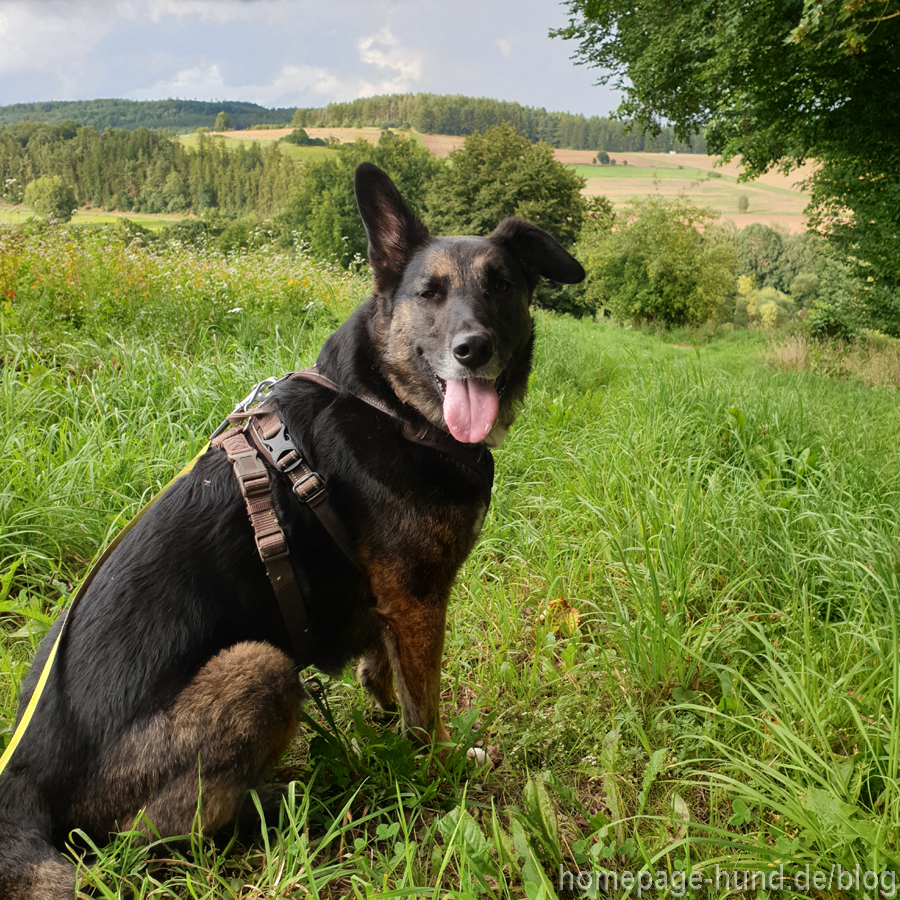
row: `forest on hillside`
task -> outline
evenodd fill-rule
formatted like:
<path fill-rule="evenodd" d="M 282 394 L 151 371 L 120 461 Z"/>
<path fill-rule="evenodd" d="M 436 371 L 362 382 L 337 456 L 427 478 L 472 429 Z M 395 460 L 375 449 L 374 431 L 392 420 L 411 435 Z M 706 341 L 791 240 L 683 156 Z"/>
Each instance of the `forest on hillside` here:
<path fill-rule="evenodd" d="M 488 98 L 417 93 L 378 96 L 315 108 L 266 108 L 255 104 L 230 101 L 210 102 L 180 100 L 138 101 L 111 99 L 16 104 L 0 107 L 0 127 L 30 121 L 51 124 L 73 122 L 102 131 L 107 128 L 130 130 L 145 128 L 184 133 L 203 127 L 214 129 L 218 113 L 226 112 L 232 129 L 245 129 L 261 125 L 285 125 L 291 122 L 296 126 L 410 128 L 426 134 L 469 135 L 506 122 L 531 141 L 543 141 L 557 148 L 617 152 L 655 152 L 706 153 L 705 139 L 697 134 L 688 143 L 677 140 L 671 127 L 665 127 L 656 135 L 632 129 L 629 122 L 611 118 L 556 112 Z"/>
<path fill-rule="evenodd" d="M 157 131 L 109 129 L 102 132 L 70 122 L 50 125 L 26 122 L 0 129 L 0 198 L 15 204 L 26 198 L 28 186 L 43 178 L 58 178 L 72 189 L 76 205 L 150 213 L 194 211 L 198 213 L 214 208 L 230 215 L 251 212 L 268 215 L 276 211 L 294 191 L 300 180 L 301 167 L 284 155 L 276 145 L 247 147 L 237 142 L 226 143 L 200 133 L 197 149 L 185 147 L 180 141 Z"/>
<path fill-rule="evenodd" d="M 305 127 L 354 127 L 371 126 L 412 129 L 426 134 L 469 135 L 505 123 L 512 124 L 516 131 L 533 142 L 543 141 L 557 148 L 618 152 L 655 152 L 706 153 L 706 143 L 701 135 L 692 137 L 690 143 L 676 140 L 672 127 L 665 127 L 657 135 L 630 130 L 630 122 L 606 117 L 576 115 L 486 98 L 474 98 L 461 95 L 441 95 L 422 93 L 409 93 L 370 97 L 342 103 L 333 103 L 319 109 L 297 109 L 293 123 Z"/>
<path fill-rule="evenodd" d="M 130 130 L 141 128 L 164 129 L 182 133 L 192 131 L 199 127 L 213 127 L 217 114 L 222 111 L 227 113 L 233 128 L 249 128 L 256 124 L 283 124 L 289 122 L 294 112 L 293 108 L 266 108 L 250 102 L 226 101 L 211 102 L 175 99 L 144 101 L 120 99 L 94 99 L 96 100 L 22 103 L 0 106 L 0 127 L 27 121 L 55 124 L 71 121 L 100 130 L 115 128 Z"/>

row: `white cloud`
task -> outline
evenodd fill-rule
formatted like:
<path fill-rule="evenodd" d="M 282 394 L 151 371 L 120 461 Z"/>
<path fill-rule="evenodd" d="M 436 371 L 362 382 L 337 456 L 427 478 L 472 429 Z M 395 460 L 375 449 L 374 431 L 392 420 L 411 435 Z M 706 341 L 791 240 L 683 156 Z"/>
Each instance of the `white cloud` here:
<path fill-rule="evenodd" d="M 223 25 L 236 21 L 247 21 L 259 14 L 259 10 L 250 7 L 259 7 L 260 3 L 250 3 L 243 0 L 124 0 L 118 4 L 123 13 L 133 10 L 132 18 L 139 18 L 145 16 L 152 22 L 158 22 L 167 17 L 174 17 L 178 19 L 193 17 L 204 23 Z"/>
<path fill-rule="evenodd" d="M 304 102 L 317 102 L 317 97 L 325 100 L 344 99 L 357 96 L 358 85 L 344 80 L 322 68 L 308 65 L 284 65 L 265 83 L 236 85 L 229 84 L 222 72 L 222 63 L 215 61 L 205 61 L 199 64 L 179 71 L 171 78 L 161 80 L 148 87 L 130 92 L 129 97 L 133 99 L 153 99 L 161 97 L 178 97 L 190 99 L 223 99 L 248 101 L 270 106 L 286 106 L 299 105 Z"/>
<path fill-rule="evenodd" d="M 54 76 L 59 86 L 60 98 L 72 96 L 88 82 L 94 81 L 103 70 L 95 64 L 88 66 L 87 59 L 94 48 L 114 29 L 115 23 L 111 17 L 99 21 L 93 14 L 96 7 L 94 3 L 51 0 L 39 3 L 14 0 L 4 3 L 0 15 L 0 73 L 20 74 L 27 71 Z"/>
<path fill-rule="evenodd" d="M 502 56 L 507 57 L 511 56 L 513 44 L 511 40 L 502 37 L 494 42 L 499 49 Z"/>
<path fill-rule="evenodd" d="M 393 78 L 381 83 L 393 85 L 393 89 L 399 91 L 409 90 L 413 84 L 421 78 L 422 70 L 422 52 L 402 47 L 388 26 L 384 26 L 378 33 L 360 38 L 358 42 L 359 57 L 361 62 L 383 69 L 391 70 L 395 73 Z"/>

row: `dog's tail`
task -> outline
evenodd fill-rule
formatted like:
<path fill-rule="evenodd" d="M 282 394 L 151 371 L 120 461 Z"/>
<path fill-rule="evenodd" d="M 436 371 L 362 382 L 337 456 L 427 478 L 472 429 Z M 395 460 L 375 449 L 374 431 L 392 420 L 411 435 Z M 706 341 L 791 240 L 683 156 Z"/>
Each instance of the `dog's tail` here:
<path fill-rule="evenodd" d="M 0 780 L 0 899 L 5 900 L 74 900 L 76 872 L 73 864 L 65 860 L 49 840 L 44 816 L 37 814 L 37 805 L 25 802 L 15 789 L 15 781 L 7 773 Z"/>

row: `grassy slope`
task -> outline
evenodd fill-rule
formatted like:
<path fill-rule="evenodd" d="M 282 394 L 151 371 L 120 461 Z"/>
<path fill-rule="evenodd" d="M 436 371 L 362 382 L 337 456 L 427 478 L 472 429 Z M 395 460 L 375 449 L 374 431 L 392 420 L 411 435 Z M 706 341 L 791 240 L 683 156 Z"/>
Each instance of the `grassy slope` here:
<path fill-rule="evenodd" d="M 125 838 L 103 852 L 87 880 L 110 888 L 126 877 L 140 896 L 229 897 L 305 895 L 366 895 L 364 883 L 415 898 L 462 885 L 473 895 L 522 897 L 528 881 L 554 890 L 545 873 L 557 867 L 618 870 L 771 866 L 894 868 L 900 863 L 897 721 L 900 710 L 897 559 L 900 487 L 894 396 L 813 375 L 774 373 L 763 368 L 753 339 L 718 342 L 696 351 L 604 325 L 541 314 L 535 374 L 526 407 L 498 459 L 494 500 L 483 537 L 461 576 L 450 618 L 444 686 L 455 737 L 466 747 L 479 724 L 496 767 L 485 776 L 455 758 L 444 772 L 361 712 L 365 702 L 349 675 L 327 689 L 338 737 L 321 708 L 281 775 L 298 778 L 295 804 L 265 841 L 245 847 L 199 843 L 187 857 L 165 850 L 172 863 L 152 863 Z M 0 484 L 0 570 L 3 574 L 0 705 L 10 723 L 17 684 L 41 634 L 99 544 L 189 457 L 252 381 L 311 362 L 322 340 L 365 290 L 363 283 L 288 257 L 155 257 L 90 234 L 80 244 L 61 236 L 26 245 L 6 235 L 0 256 L 4 367 L 0 371 Z"/>

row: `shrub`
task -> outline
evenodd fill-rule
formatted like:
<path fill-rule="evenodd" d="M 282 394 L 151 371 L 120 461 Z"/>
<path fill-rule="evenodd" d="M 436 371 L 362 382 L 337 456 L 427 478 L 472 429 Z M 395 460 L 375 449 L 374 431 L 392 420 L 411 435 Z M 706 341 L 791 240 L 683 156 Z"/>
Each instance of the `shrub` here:
<path fill-rule="evenodd" d="M 697 325 L 720 317 L 730 310 L 735 291 L 736 249 L 732 235 L 725 230 L 713 227 L 713 214 L 680 197 L 672 199 L 655 196 L 635 203 L 614 228 L 586 233 L 574 252 L 589 273 L 584 290 L 587 302 L 596 308 L 604 307 L 619 321 L 635 324 L 646 322 L 667 326 Z"/>
<path fill-rule="evenodd" d="M 71 219 L 77 203 L 74 193 L 71 187 L 66 184 L 60 176 L 43 176 L 29 183 L 26 187 L 24 198 L 25 204 L 32 207 L 38 215 L 63 223 L 67 222 Z"/>
<path fill-rule="evenodd" d="M 300 146 L 326 146 L 326 141 L 320 138 L 311 138 L 308 134 L 305 129 L 301 127 L 297 127 L 289 134 L 280 139 L 280 140 Z"/>

